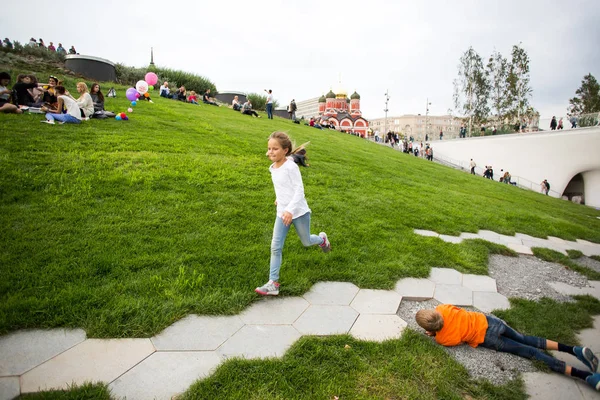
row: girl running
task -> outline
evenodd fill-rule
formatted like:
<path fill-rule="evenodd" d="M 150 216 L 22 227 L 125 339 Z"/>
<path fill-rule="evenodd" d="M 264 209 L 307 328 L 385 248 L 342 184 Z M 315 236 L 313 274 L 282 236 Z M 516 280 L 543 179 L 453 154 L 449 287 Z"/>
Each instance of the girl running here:
<path fill-rule="evenodd" d="M 319 245 L 324 252 L 328 252 L 332 248 L 325 232 L 321 232 L 318 236 L 310 234 L 310 223 L 311 211 L 304 196 L 304 191 L 302 179 L 298 166 L 289 155 L 293 154 L 291 141 L 287 134 L 282 132 L 275 132 L 270 135 L 268 142 L 268 150 L 266 154 L 273 163 L 269 168 L 274 186 L 276 197 L 277 215 L 275 221 L 271 246 L 270 274 L 268 283 L 254 290 L 260 295 L 278 295 L 280 286 L 279 281 L 279 275 L 282 259 L 282 251 L 289 228 L 293 224 L 304 246 Z"/>

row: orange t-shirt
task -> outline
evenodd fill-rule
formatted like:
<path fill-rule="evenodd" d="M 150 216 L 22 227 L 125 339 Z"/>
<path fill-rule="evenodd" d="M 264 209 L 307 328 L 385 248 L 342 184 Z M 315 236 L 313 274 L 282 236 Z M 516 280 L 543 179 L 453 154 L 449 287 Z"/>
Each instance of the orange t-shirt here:
<path fill-rule="evenodd" d="M 444 320 L 443 328 L 437 332 L 435 338 L 438 343 L 445 346 L 455 346 L 464 342 L 468 344 L 472 347 L 476 347 L 484 341 L 486 332 L 488 327 L 486 316 L 479 312 L 471 312 L 449 304 L 444 304 L 436 307 L 436 311 L 440 312 Z"/>

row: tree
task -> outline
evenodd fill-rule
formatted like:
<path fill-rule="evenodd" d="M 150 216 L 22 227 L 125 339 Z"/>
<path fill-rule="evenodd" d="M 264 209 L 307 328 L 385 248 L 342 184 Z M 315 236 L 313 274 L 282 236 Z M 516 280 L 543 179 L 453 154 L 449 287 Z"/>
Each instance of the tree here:
<path fill-rule="evenodd" d="M 501 124 L 503 123 L 510 106 L 510 100 L 508 80 L 509 70 L 508 60 L 495 50 L 488 60 L 486 74 L 487 74 L 490 86 L 490 101 L 496 116 L 497 121 Z"/>
<path fill-rule="evenodd" d="M 568 108 L 569 115 L 578 115 L 590 113 L 600 112 L 600 85 L 592 74 L 590 73 L 585 75 L 581 83 L 581 87 L 576 90 L 576 97 L 569 99 L 570 106 Z"/>
<path fill-rule="evenodd" d="M 249 99 L 252 104 L 252 107 L 254 110 L 265 111 L 266 109 L 267 96 L 265 95 L 260 94 L 256 93 L 251 93 L 247 94 L 247 99 Z M 273 100 L 273 109 L 279 108 L 279 104 L 277 100 Z"/>
<path fill-rule="evenodd" d="M 508 99 L 510 103 L 508 113 L 512 118 L 516 117 L 520 124 L 521 117 L 525 112 L 529 105 L 528 97 L 531 96 L 532 90 L 529 84 L 530 79 L 529 74 L 530 70 L 529 65 L 529 58 L 526 51 L 519 45 L 514 45 L 511 54 L 511 62 L 509 66 L 508 81 Z"/>
<path fill-rule="evenodd" d="M 485 121 L 489 115 L 488 98 L 490 90 L 489 83 L 485 71 L 482 59 L 474 49 L 471 47 L 461 56 L 458 68 L 458 78 L 454 80 L 454 99 L 455 109 L 462 111 L 463 115 L 469 118 L 469 136 L 471 136 L 472 124 L 474 123 L 478 124 Z"/>

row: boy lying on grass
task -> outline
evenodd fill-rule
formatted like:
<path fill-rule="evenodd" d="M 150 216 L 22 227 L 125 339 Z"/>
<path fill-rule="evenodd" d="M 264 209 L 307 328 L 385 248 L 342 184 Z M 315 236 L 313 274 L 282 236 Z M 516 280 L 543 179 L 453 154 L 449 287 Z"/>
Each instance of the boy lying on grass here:
<path fill-rule="evenodd" d="M 588 347 L 569 346 L 546 339 L 537 337 L 524 335 L 516 331 L 494 316 L 488 316 L 479 312 L 471 312 L 449 304 L 441 304 L 434 309 L 419 310 L 416 315 L 416 322 L 425 330 L 427 335 L 435 337 L 436 342 L 445 346 L 454 346 L 466 343 L 473 347 L 481 346 L 498 351 L 510 353 L 526 358 L 539 360 L 545 363 L 553 371 L 578 378 L 584 380 L 596 390 L 600 392 L 600 373 L 598 373 L 598 359 Z M 539 350 L 556 350 L 568 353 L 576 357 L 589 368 L 591 372 L 579 370 Z"/>

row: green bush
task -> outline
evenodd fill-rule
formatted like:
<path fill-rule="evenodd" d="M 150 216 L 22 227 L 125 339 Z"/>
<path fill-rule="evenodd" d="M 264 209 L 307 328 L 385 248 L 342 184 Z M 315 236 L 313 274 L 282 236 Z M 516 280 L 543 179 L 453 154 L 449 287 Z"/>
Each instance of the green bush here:
<path fill-rule="evenodd" d="M 249 93 L 246 97 L 252 102 L 252 106 L 253 110 L 266 111 L 266 108 L 267 96 L 256 93 Z M 279 108 L 279 104 L 277 100 L 273 100 L 273 109 Z"/>
<path fill-rule="evenodd" d="M 207 89 L 211 89 L 213 97 L 217 92 L 215 84 L 206 77 L 183 71 L 157 67 L 151 68 L 141 68 L 129 67 L 122 64 L 116 64 L 116 71 L 117 81 L 122 84 L 134 86 L 140 80 L 144 80 L 146 73 L 151 70 L 158 75 L 158 82 L 155 86 L 156 90 L 164 81 L 168 81 L 172 89 L 182 86 L 185 86 L 188 91 L 193 90 L 199 93 L 203 93 Z"/>
<path fill-rule="evenodd" d="M 54 52 L 50 51 L 46 48 L 40 47 L 22 46 L 18 41 L 15 41 L 13 45 L 14 49 L 10 49 L 5 47 L 0 47 L 0 51 L 8 54 L 11 53 L 16 53 L 29 56 L 33 56 L 54 62 L 65 62 L 65 56 L 61 54 Z"/>

